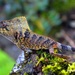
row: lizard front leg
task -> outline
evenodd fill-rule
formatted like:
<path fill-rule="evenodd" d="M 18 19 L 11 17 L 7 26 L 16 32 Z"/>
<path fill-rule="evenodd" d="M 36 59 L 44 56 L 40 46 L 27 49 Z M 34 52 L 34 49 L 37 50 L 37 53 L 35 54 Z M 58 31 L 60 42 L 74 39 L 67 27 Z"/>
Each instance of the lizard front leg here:
<path fill-rule="evenodd" d="M 55 53 L 54 54 L 54 49 L 58 49 L 57 44 L 58 43 L 54 43 L 51 47 L 50 45 L 49 51 L 51 55 L 52 54 L 54 56 L 66 59 L 67 60 L 71 58 L 63 54 Z"/>
<path fill-rule="evenodd" d="M 21 48 L 24 52 L 25 59 L 26 63 L 29 57 L 29 53 L 33 52 L 28 48 L 22 45 L 21 44 Z"/>

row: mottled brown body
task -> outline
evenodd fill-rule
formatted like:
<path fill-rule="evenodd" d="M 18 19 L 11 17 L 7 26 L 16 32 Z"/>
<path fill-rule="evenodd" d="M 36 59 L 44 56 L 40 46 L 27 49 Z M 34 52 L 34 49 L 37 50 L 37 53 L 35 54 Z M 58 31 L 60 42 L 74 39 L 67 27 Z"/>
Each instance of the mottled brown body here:
<path fill-rule="evenodd" d="M 19 17 L 17 17 L 13 19 L 9 20 L 5 20 L 0 22 L 0 32 L 1 34 L 6 36 L 9 40 L 16 44 L 17 46 L 25 51 L 26 48 L 37 50 L 42 49 L 49 49 L 49 52 L 55 55 L 56 57 L 56 55 L 60 57 L 62 57 L 62 56 L 58 54 L 54 54 L 54 48 L 65 50 L 75 51 L 75 48 L 74 48 L 70 46 L 64 45 L 58 42 L 57 42 L 50 38 L 49 37 L 37 34 L 31 31 L 27 23 L 27 21 L 25 17 L 23 16 Z"/>
<path fill-rule="evenodd" d="M 55 41 L 48 37 L 47 37 L 40 35 L 37 34 L 32 32 L 27 29 L 24 34 L 25 35 L 22 39 L 22 36 L 19 41 L 20 43 L 20 45 L 25 45 L 23 46 L 28 48 L 37 50 L 42 49 L 49 49 L 54 43 L 55 45 Z"/>

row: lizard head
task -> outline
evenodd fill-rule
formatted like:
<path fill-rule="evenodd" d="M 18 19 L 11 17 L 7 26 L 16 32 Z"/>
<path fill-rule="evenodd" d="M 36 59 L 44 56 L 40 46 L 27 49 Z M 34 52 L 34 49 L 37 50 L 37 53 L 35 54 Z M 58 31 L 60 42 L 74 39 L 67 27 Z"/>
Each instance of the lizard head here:
<path fill-rule="evenodd" d="M 17 39 L 17 37 L 22 36 L 23 36 L 26 29 L 30 30 L 30 29 L 27 22 L 26 18 L 23 16 L 19 17 L 17 17 L 10 20 L 8 20 L 0 21 L 0 34 L 5 35 L 7 37 L 11 37 Z"/>

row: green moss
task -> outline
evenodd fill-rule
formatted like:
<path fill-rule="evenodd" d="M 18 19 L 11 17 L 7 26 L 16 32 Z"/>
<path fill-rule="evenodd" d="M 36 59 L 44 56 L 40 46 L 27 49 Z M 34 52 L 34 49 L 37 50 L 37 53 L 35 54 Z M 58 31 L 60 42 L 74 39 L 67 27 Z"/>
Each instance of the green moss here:
<path fill-rule="evenodd" d="M 24 73 L 24 75 L 29 75 L 26 73 Z"/>
<path fill-rule="evenodd" d="M 54 74 L 57 75 L 55 74 L 60 75 L 72 75 L 70 74 L 74 75 L 75 73 L 75 62 L 71 63 L 65 62 L 64 59 L 56 57 L 53 56 L 48 53 L 44 52 L 41 52 L 41 55 L 39 59 L 38 60 L 38 64 L 41 63 L 42 63 L 42 73 L 43 71 L 44 75 L 49 75 L 50 73 L 50 75 Z M 47 62 L 46 60 L 47 58 Z"/>

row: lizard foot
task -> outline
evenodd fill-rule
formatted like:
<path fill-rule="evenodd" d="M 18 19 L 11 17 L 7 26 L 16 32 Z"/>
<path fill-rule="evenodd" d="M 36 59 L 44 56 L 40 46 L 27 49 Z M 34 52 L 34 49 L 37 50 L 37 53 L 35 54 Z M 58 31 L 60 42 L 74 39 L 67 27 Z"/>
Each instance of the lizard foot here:
<path fill-rule="evenodd" d="M 52 54 L 54 56 L 66 59 L 66 60 L 70 59 L 70 57 L 62 54 L 56 53 L 54 53 L 54 48 L 50 48 L 49 50 L 50 54 Z"/>

